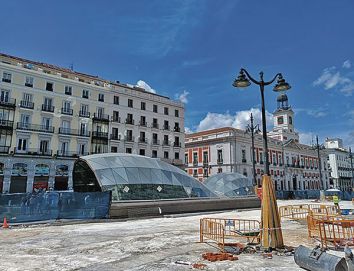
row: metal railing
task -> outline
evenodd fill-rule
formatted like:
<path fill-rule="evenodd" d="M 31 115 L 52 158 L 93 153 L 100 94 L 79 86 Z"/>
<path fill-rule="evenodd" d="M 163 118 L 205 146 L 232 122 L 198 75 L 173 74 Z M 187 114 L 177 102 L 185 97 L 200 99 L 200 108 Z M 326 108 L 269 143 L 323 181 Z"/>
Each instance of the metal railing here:
<path fill-rule="evenodd" d="M 0 119 L 0 127 L 4 128 L 8 128 L 12 129 L 13 127 L 14 122 L 12 121 Z"/>
<path fill-rule="evenodd" d="M 9 153 L 10 146 L 0 146 L 0 153 Z"/>
<path fill-rule="evenodd" d="M 14 148 L 14 154 L 29 155 L 47 156 L 52 156 L 52 150 L 42 150 L 34 148 L 30 148 L 25 150 L 19 150 L 16 148 Z"/>
<path fill-rule="evenodd" d="M 98 121 L 102 121 L 109 122 L 109 115 L 105 114 L 100 114 L 94 113 L 93 120 Z"/>
<path fill-rule="evenodd" d="M 42 104 L 42 111 L 47 112 L 54 112 L 55 107 L 51 105 L 46 104 Z"/>
<path fill-rule="evenodd" d="M 125 125 L 126 124 L 134 125 L 134 119 L 127 118 L 125 121 Z"/>
<path fill-rule="evenodd" d="M 126 142 L 134 142 L 134 136 L 125 136 L 124 139 Z"/>
<path fill-rule="evenodd" d="M 85 130 L 82 130 L 78 129 L 80 130 L 75 129 L 67 128 L 60 127 L 59 130 L 59 134 L 72 135 L 79 136 L 90 137 L 90 132 Z"/>
<path fill-rule="evenodd" d="M 160 145 L 160 140 L 156 139 L 153 139 L 152 141 L 152 145 Z"/>
<path fill-rule="evenodd" d="M 79 111 L 79 117 L 91 118 L 90 117 L 90 112 L 84 111 Z"/>
<path fill-rule="evenodd" d="M 147 138 L 145 137 L 139 137 L 138 140 L 139 143 L 142 143 L 147 144 L 148 142 L 147 143 Z"/>
<path fill-rule="evenodd" d="M 140 121 L 139 124 L 140 126 L 147 127 L 147 122 L 145 121 Z"/>
<path fill-rule="evenodd" d="M 30 101 L 25 100 L 21 100 L 20 103 L 20 107 L 30 109 L 34 109 L 34 103 Z"/>
<path fill-rule="evenodd" d="M 36 131 L 41 132 L 50 133 L 54 133 L 54 128 L 53 126 L 41 125 L 30 124 L 28 123 L 17 122 L 17 126 L 16 128 L 20 130 Z"/>
<path fill-rule="evenodd" d="M 61 113 L 67 115 L 73 115 L 73 109 L 67 108 L 61 108 Z"/>
<path fill-rule="evenodd" d="M 112 121 L 113 122 L 120 123 L 121 122 L 121 118 L 119 117 L 115 117 L 113 114 Z"/>
<path fill-rule="evenodd" d="M 121 135 L 117 134 L 111 134 L 110 137 L 111 140 L 120 140 L 121 139 Z"/>
<path fill-rule="evenodd" d="M 180 149 L 181 145 L 181 142 L 174 142 L 173 145 L 175 147 L 179 147 Z"/>
<path fill-rule="evenodd" d="M 67 157 L 78 158 L 79 156 L 80 155 L 76 152 L 68 151 L 59 151 L 58 149 L 57 154 L 57 156 L 60 157 Z"/>
<path fill-rule="evenodd" d="M 92 132 L 92 137 L 95 138 L 103 138 L 108 139 L 108 134 L 107 132 L 93 131 Z"/>
<path fill-rule="evenodd" d="M 16 107 L 16 99 L 10 98 L 3 98 L 1 99 L 0 100 L 0 105 L 8 107 Z"/>
<path fill-rule="evenodd" d="M 159 129 L 159 124 L 158 123 L 154 123 L 153 121 L 151 128 L 158 129 Z"/>

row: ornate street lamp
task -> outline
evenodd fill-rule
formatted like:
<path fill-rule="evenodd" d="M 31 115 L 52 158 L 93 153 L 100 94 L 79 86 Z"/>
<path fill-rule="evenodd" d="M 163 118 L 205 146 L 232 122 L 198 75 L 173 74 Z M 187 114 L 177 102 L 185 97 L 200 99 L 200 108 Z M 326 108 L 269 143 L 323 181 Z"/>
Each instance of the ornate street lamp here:
<path fill-rule="evenodd" d="M 250 124 L 247 124 L 245 133 L 251 133 L 252 147 L 252 158 L 253 176 L 253 184 L 254 186 L 258 185 L 259 188 L 261 184 L 257 184 L 256 176 L 255 161 L 255 154 L 254 139 L 254 135 L 260 133 L 259 124 L 255 125 L 254 124 L 253 119 L 254 121 L 253 115 L 251 112 L 250 117 Z"/>
<path fill-rule="evenodd" d="M 239 75 L 234 81 L 232 86 L 239 88 L 244 88 L 250 86 L 251 82 L 260 86 L 262 109 L 262 126 L 263 142 L 265 157 L 264 174 L 262 177 L 262 203 L 261 222 L 262 226 L 261 235 L 261 246 L 268 249 L 271 248 L 280 248 L 284 246 L 280 220 L 273 183 L 270 177 L 269 166 L 268 146 L 267 139 L 265 108 L 264 95 L 264 87 L 273 83 L 277 79 L 277 83 L 274 87 L 273 90 L 277 92 L 285 91 L 291 88 L 289 84 L 284 80 L 281 73 L 276 74 L 272 80 L 268 81 L 264 81 L 263 76 L 263 72 L 260 72 L 260 81 L 255 80 L 245 69 L 241 68 Z"/>
<path fill-rule="evenodd" d="M 326 149 L 325 148 L 324 146 L 319 144 L 318 137 L 316 134 L 316 145 L 312 146 L 314 147 L 312 148 L 317 150 L 318 167 L 319 171 L 320 187 L 321 190 L 325 190 L 327 188 L 322 180 L 322 164 L 320 154 L 320 150 Z"/>

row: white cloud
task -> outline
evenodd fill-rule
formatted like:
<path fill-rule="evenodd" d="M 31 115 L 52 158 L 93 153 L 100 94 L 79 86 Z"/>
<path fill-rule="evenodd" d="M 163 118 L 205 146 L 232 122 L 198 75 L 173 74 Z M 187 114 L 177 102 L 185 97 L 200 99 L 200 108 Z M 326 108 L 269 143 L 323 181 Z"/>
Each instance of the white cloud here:
<path fill-rule="evenodd" d="M 343 64 L 342 66 L 343 68 L 347 68 L 347 69 L 351 68 L 351 64 L 350 60 L 346 60 Z"/>
<path fill-rule="evenodd" d="M 337 67 L 332 67 L 324 69 L 320 77 L 316 80 L 313 83 L 314 86 L 323 86 L 327 90 L 335 88 L 337 88 L 347 96 L 351 96 L 354 90 L 354 81 L 346 76 L 342 76 L 340 72 L 335 68 Z"/>
<path fill-rule="evenodd" d="M 310 132 L 300 132 L 299 135 L 299 139 L 300 143 L 308 145 L 313 145 L 316 139 L 316 135 L 314 133 Z"/>
<path fill-rule="evenodd" d="M 227 112 L 226 114 L 214 113 L 209 112 L 203 120 L 201 120 L 197 127 L 197 131 L 199 131 L 217 128 L 226 127 L 232 127 L 240 129 L 244 129 L 250 121 L 250 113 L 252 113 L 254 118 L 254 124 L 261 124 L 261 112 L 259 109 L 251 108 L 250 110 L 238 111 L 234 116 Z M 266 112 L 266 117 L 268 128 L 272 125 L 273 121 L 273 117 L 271 113 Z"/>
<path fill-rule="evenodd" d="M 192 129 L 191 129 L 188 127 L 183 128 L 185 129 L 185 133 L 188 134 L 193 133 Z"/>
<path fill-rule="evenodd" d="M 178 93 L 175 95 L 176 99 L 180 101 L 185 104 L 188 103 L 188 99 L 187 97 L 190 93 L 188 91 L 184 90 L 183 93 L 179 94 Z"/>
<path fill-rule="evenodd" d="M 147 92 L 156 93 L 156 90 L 155 90 L 148 85 L 145 81 L 141 80 L 139 80 L 136 85 L 137 86 L 146 90 Z"/>

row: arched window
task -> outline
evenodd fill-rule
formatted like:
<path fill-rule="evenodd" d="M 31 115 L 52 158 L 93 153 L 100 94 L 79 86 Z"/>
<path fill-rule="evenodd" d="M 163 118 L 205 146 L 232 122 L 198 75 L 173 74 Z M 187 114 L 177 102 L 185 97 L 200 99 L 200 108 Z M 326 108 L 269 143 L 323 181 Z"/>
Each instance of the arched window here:
<path fill-rule="evenodd" d="M 15 163 L 13 166 L 12 171 L 12 175 L 15 176 L 26 176 L 27 174 L 27 164 L 23 163 Z"/>
<path fill-rule="evenodd" d="M 49 174 L 49 166 L 45 164 L 37 164 L 35 167 L 35 176 L 48 176 Z"/>
<path fill-rule="evenodd" d="M 56 166 L 56 174 L 54 175 L 59 176 L 68 176 L 68 166 L 66 165 L 60 165 Z"/>

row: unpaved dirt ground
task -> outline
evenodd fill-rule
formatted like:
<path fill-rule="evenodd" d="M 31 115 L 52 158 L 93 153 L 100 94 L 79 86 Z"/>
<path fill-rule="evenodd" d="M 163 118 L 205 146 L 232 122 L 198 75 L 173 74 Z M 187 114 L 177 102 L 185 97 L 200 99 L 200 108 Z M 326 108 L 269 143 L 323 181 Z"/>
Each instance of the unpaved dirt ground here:
<path fill-rule="evenodd" d="M 179 261 L 194 263 L 201 262 L 207 265 L 207 270 L 284 270 L 288 271 L 302 270 L 295 263 L 292 256 L 275 256 L 271 259 L 264 259 L 259 255 L 240 254 L 238 261 L 209 262 L 202 260 L 201 254 L 205 252 L 216 252 L 215 248 L 207 244 L 199 243 L 199 219 L 203 217 L 215 217 L 260 219 L 260 210 L 232 211 L 221 213 L 146 219 L 97 223 L 88 223 L 58 226 L 48 225 L 34 225 L 27 227 L 18 226 L 8 230 L 0 229 L 0 270 L 16 271 L 14 270 L 36 270 L 46 271 L 53 270 L 83 270 L 87 271 L 130 270 L 191 270 L 191 266 L 175 264 Z M 285 245 L 296 246 L 301 244 L 311 247 L 316 246 L 316 241 L 307 238 L 307 224 L 288 220 L 284 220 L 282 224 Z M 280 205 L 297 204 L 301 201 L 278 201 Z"/>

